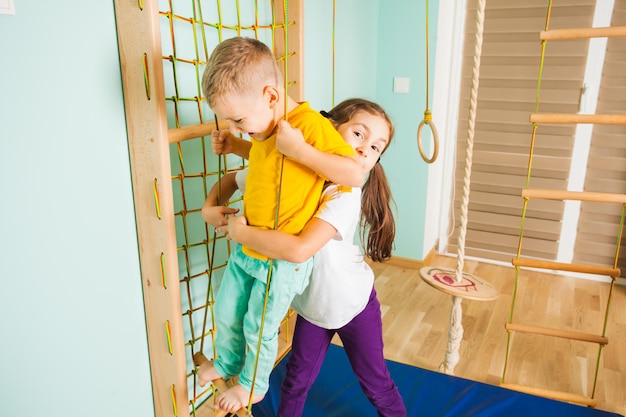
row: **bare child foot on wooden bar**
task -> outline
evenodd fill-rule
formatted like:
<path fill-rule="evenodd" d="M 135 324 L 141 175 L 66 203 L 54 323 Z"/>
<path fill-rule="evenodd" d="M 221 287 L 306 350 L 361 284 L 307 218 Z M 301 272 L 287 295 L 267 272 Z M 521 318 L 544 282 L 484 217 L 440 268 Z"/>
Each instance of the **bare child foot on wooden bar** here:
<path fill-rule="evenodd" d="M 245 388 L 238 384 L 229 387 L 232 382 L 228 383 L 216 371 L 212 361 L 209 361 L 203 353 L 198 352 L 193 355 L 194 364 L 196 365 L 199 385 L 203 386 L 210 382 L 214 384 L 217 391 L 214 404 L 214 409 L 223 411 L 241 416 L 249 415 L 247 410 L 250 394 Z M 253 404 L 261 401 L 265 397 L 263 395 L 253 397 Z"/>
<path fill-rule="evenodd" d="M 218 394 L 215 404 L 216 409 L 222 410 L 227 412 L 232 413 L 247 407 L 250 399 L 250 392 L 239 384 L 235 384 L 234 386 Z M 265 397 L 263 395 L 253 397 L 252 403 L 255 404 L 261 401 Z"/>
<path fill-rule="evenodd" d="M 197 367 L 198 382 L 201 387 L 205 386 L 208 383 L 218 379 L 222 378 L 216 371 L 213 365 L 213 362 L 208 360 L 202 353 L 198 352 L 199 353 L 194 354 L 194 362 Z"/>

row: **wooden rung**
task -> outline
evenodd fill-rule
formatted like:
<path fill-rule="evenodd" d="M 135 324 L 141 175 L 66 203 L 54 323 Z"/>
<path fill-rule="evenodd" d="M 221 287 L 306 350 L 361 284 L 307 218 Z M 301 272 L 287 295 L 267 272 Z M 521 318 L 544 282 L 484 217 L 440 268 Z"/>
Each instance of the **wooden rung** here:
<path fill-rule="evenodd" d="M 597 400 L 580 395 L 565 392 L 549 390 L 545 389 L 509 383 L 500 383 L 500 387 L 533 395 L 552 399 L 594 407 L 597 407 Z"/>
<path fill-rule="evenodd" d="M 537 334 L 542 335 L 582 341 L 596 343 L 604 345 L 608 344 L 608 339 L 607 337 L 584 333 L 549 328 L 527 324 L 513 323 L 505 323 L 505 329 L 508 331 L 515 331 L 524 333 Z"/>
<path fill-rule="evenodd" d="M 210 136 L 215 127 L 215 122 L 209 122 L 205 123 L 170 129 L 168 131 L 168 140 L 170 144 L 177 143 L 185 140 L 197 138 L 205 136 Z M 228 122 L 220 121 L 218 125 L 220 129 L 228 129 Z"/>
<path fill-rule="evenodd" d="M 584 192 L 543 189 L 522 189 L 522 197 L 527 198 L 534 198 L 554 200 L 570 200 L 594 202 L 613 203 L 626 204 L 626 194 L 601 193 L 597 192 Z"/>
<path fill-rule="evenodd" d="M 193 361 L 196 367 L 200 367 L 203 363 L 208 362 L 208 358 L 201 352 L 195 352 L 193 356 Z"/>
<path fill-rule="evenodd" d="M 579 39 L 584 39 L 606 37 L 621 37 L 626 36 L 626 26 L 615 26 L 611 27 L 581 28 L 561 29 L 542 31 L 540 33 L 540 40 L 556 40 Z"/>
<path fill-rule="evenodd" d="M 519 258 L 513 258 L 511 263 L 515 266 L 563 271 L 610 276 L 614 280 L 621 275 L 620 268 L 616 268 L 579 264 L 572 264 L 549 261 L 529 259 Z"/>
<path fill-rule="evenodd" d="M 547 124 L 626 124 L 626 114 L 540 114 L 534 113 L 530 115 L 530 123 Z"/>
<path fill-rule="evenodd" d="M 209 412 L 204 412 L 199 415 L 196 412 L 196 417 L 228 417 L 232 415 L 231 413 L 221 410 L 217 410 L 213 408 L 212 400 L 210 400 L 206 403 L 210 402 L 212 404 L 207 404 L 209 407 Z M 244 417 L 244 415 L 241 415 L 241 417 Z"/>

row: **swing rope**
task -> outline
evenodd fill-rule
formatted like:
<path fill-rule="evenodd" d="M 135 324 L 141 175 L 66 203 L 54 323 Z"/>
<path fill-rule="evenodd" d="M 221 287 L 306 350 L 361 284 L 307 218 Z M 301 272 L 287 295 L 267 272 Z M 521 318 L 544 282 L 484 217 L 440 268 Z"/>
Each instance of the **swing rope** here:
<path fill-rule="evenodd" d="M 426 108 L 424 112 L 424 117 L 421 123 L 419 124 L 417 134 L 417 141 L 419 153 L 424 161 L 429 164 L 434 162 L 438 156 L 439 140 L 437 129 L 432 118 L 432 114 L 429 108 L 429 13 L 428 0 L 426 0 L 426 20 L 425 24 L 426 54 L 425 60 L 426 64 L 426 84 L 425 88 L 426 94 Z M 422 132 L 425 125 L 430 127 L 433 137 L 433 153 L 431 157 L 426 156 L 426 154 L 423 148 L 422 139 Z"/>
<path fill-rule="evenodd" d="M 471 173 L 473 150 L 473 144 L 479 82 L 479 73 L 482 48 L 485 7 L 486 0 L 478 0 L 476 19 L 476 43 L 474 51 L 473 72 L 472 83 L 470 93 L 470 103 L 467 136 L 462 205 L 457 247 L 457 264 L 455 274 L 455 282 L 460 283 L 463 279 L 463 271 L 465 251 L 465 241 L 467 225 Z M 451 313 L 447 349 L 444 360 L 440 365 L 439 370 L 445 373 L 452 374 L 455 367 L 459 360 L 459 349 L 463 334 L 461 297 L 453 295 L 453 303 Z"/>

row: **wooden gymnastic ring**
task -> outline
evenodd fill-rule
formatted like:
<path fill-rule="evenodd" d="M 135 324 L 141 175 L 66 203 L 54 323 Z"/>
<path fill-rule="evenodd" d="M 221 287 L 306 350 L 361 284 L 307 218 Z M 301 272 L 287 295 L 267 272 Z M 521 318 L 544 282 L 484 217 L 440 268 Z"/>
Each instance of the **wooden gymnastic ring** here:
<path fill-rule="evenodd" d="M 417 142 L 419 151 L 421 156 L 425 162 L 429 164 L 434 162 L 438 156 L 439 140 L 437 130 L 435 125 L 433 121 L 424 119 L 418 127 L 417 134 Z M 425 154 L 422 144 L 422 132 L 424 125 L 428 125 L 432 131 L 433 137 L 433 144 L 434 146 L 432 158 L 428 158 Z"/>

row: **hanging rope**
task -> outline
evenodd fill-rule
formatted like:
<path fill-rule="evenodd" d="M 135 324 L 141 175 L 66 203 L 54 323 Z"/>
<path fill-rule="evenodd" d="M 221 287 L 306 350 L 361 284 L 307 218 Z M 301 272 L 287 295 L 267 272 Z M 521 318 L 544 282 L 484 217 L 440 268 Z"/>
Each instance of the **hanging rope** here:
<path fill-rule="evenodd" d="M 434 162 L 438 156 L 439 140 L 437 129 L 432 119 L 432 114 L 429 108 L 429 15 L 428 0 L 426 0 L 426 22 L 425 26 L 426 30 L 426 86 L 426 108 L 424 112 L 424 120 L 419 124 L 417 132 L 417 141 L 419 153 L 424 161 L 429 164 Z M 431 130 L 433 138 L 433 153 L 431 157 L 426 156 L 422 143 L 422 132 L 425 125 L 429 126 Z"/>
<path fill-rule="evenodd" d="M 251 409 L 252 409 L 259 359 L 259 354 L 263 337 L 262 337 L 264 326 L 271 281 L 274 260 L 270 258 L 267 276 L 267 281 L 257 344 L 257 352 L 255 358 L 254 370 L 252 380 L 252 384 L 246 411 L 248 416 L 252 416 Z M 284 111 L 285 115 L 283 119 L 288 120 L 288 97 L 287 93 L 288 87 L 288 0 L 284 0 L 284 19 L 283 23 L 284 35 L 284 44 L 285 48 L 284 55 Z M 275 214 L 274 230 L 277 230 L 279 222 L 280 202 L 283 176 L 284 160 L 284 155 L 281 160 L 277 198 L 277 204 Z M 221 200 L 222 157 L 222 155 L 218 159 L 218 174 L 217 187 L 218 201 Z M 206 331 L 207 314 L 205 310 L 203 321 L 203 327 L 200 350 L 202 353 Z M 204 357 L 202 354 L 197 357 L 194 355 L 195 368 L 199 367 Z M 214 115 L 216 129 L 219 129 L 218 121 L 216 115 Z M 207 305 L 209 305 L 208 299 L 210 292 L 210 288 L 207 294 Z M 215 233 L 214 235 L 214 242 L 215 244 Z M 213 248 L 216 248 L 214 243 Z"/>
<path fill-rule="evenodd" d="M 202 325 L 202 331 L 199 352 L 203 352 L 206 332 L 209 308 L 212 298 L 212 275 L 213 269 L 212 265 L 215 254 L 215 244 L 217 237 L 217 233 L 215 229 L 213 231 L 213 244 L 211 247 L 211 254 L 209 258 L 208 272 L 207 287 L 205 306 L 207 306 L 204 310 Z M 221 190 L 222 168 L 222 155 L 218 155 L 217 190 L 217 198 L 218 202 L 221 201 Z M 219 129 L 217 116 L 214 114 L 215 129 Z M 212 328 L 215 327 L 213 310 L 211 308 Z M 213 338 L 215 332 L 211 332 Z M 214 347 L 214 338 L 212 341 Z"/>
<path fill-rule="evenodd" d="M 267 281 L 259 331 L 259 335 L 257 343 L 257 351 L 252 382 L 247 409 L 248 415 L 252 416 L 251 412 L 254 396 L 254 389 L 256 382 L 260 350 L 263 338 L 263 333 L 268 300 L 270 291 L 270 287 L 274 260 L 269 258 L 269 266 L 266 281 Z M 288 0 L 284 0 L 283 4 L 284 46 L 284 90 L 283 94 L 284 106 L 284 120 L 288 121 L 288 59 L 289 55 L 288 42 Z M 278 230 L 279 221 L 280 205 L 284 165 L 285 158 L 283 154 L 281 161 L 277 194 L 277 204 L 275 214 L 274 230 Z"/>
<path fill-rule="evenodd" d="M 460 283 L 463 279 L 463 271 L 465 251 L 465 236 L 466 236 L 472 160 L 474 133 L 479 81 L 479 74 L 483 35 L 485 6 L 486 0 L 477 0 L 476 27 L 476 42 L 474 51 L 473 74 L 470 95 L 470 103 L 468 123 L 463 191 L 457 251 L 457 264 L 455 274 L 455 282 Z M 450 321 L 450 325 L 446 355 L 439 368 L 443 373 L 453 374 L 454 368 L 458 362 L 459 358 L 458 350 L 463 336 L 461 298 L 454 295 Z"/>
<path fill-rule="evenodd" d="M 332 54 L 332 77 L 331 100 L 331 108 L 335 107 L 335 90 L 336 68 L 336 47 L 335 43 L 336 33 L 336 7 L 337 5 L 336 0 L 333 0 L 333 9 L 332 32 L 331 48 Z"/>

